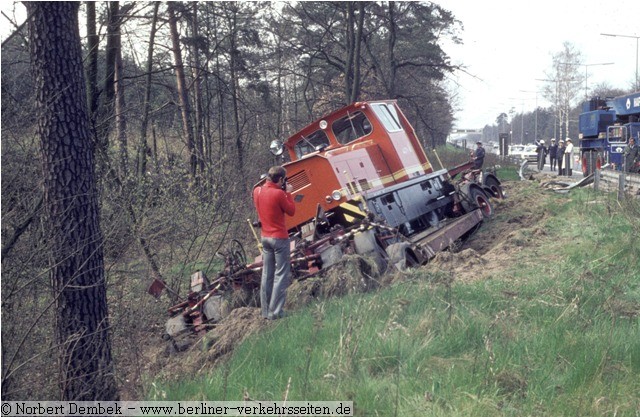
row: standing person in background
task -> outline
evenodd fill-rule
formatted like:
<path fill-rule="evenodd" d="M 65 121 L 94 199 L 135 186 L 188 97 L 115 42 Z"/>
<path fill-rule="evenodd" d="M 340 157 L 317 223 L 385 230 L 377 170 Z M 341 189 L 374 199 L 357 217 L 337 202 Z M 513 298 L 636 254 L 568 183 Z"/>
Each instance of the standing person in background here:
<path fill-rule="evenodd" d="M 481 169 L 483 165 L 485 154 L 485 150 L 481 142 L 477 142 L 476 145 L 477 145 L 477 149 L 473 152 L 472 153 L 472 159 L 474 162 L 474 169 Z"/>
<path fill-rule="evenodd" d="M 548 151 L 550 162 L 550 169 L 552 172 L 555 171 L 556 167 L 556 155 L 558 147 L 556 143 L 555 138 L 552 138 L 549 146 Z"/>
<path fill-rule="evenodd" d="M 253 194 L 254 204 L 257 210 L 261 226 L 261 237 L 263 265 L 260 290 L 261 314 L 264 319 L 274 320 L 285 316 L 283 307 L 285 303 L 287 289 L 290 279 L 290 245 L 288 233 L 285 224 L 285 214 L 291 216 L 295 215 L 295 204 L 291 195 L 293 188 L 286 180 L 286 170 L 280 166 L 275 166 L 269 169 L 266 182 L 263 186 L 255 188 Z"/>
<path fill-rule="evenodd" d="M 572 176 L 573 156 L 573 146 L 571 138 L 567 138 L 566 141 L 566 148 L 564 152 L 565 160 L 564 164 L 565 166 L 565 171 L 567 176 Z"/>
<path fill-rule="evenodd" d="M 624 152 L 625 172 L 633 172 L 634 163 L 640 160 L 640 150 L 635 142 L 635 138 L 631 137 L 629 140 L 629 143 Z"/>
<path fill-rule="evenodd" d="M 537 163 L 538 171 L 543 171 L 544 167 L 546 161 L 547 149 L 545 146 L 545 141 L 541 139 L 537 144 L 536 152 L 537 154 Z"/>
<path fill-rule="evenodd" d="M 558 168 L 558 175 L 561 176 L 563 175 L 563 163 L 564 159 L 565 145 L 563 140 L 560 140 L 557 149 L 556 153 L 556 157 Z"/>

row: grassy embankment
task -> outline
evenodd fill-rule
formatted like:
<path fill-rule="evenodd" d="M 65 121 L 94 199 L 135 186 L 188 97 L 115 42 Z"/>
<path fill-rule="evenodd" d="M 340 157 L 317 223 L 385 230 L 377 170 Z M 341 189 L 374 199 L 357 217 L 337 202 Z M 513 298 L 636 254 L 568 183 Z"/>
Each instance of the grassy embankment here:
<path fill-rule="evenodd" d="M 321 301 L 275 323 L 270 329 L 245 341 L 213 374 L 197 377 L 186 376 L 180 383 L 155 382 L 147 398 L 170 400 L 241 400 L 246 392 L 252 399 L 277 400 L 354 400 L 357 416 L 526 416 L 638 416 L 640 412 L 640 248 L 640 208 L 636 202 L 620 205 L 609 196 L 597 196 L 588 190 L 578 190 L 565 197 L 542 191 L 532 183 L 522 190 L 538 200 L 546 214 L 540 221 L 545 233 L 539 234 L 533 243 L 520 248 L 517 257 L 487 279 L 459 283 L 450 271 L 415 270 L 391 286 L 374 292 Z M 517 207 L 508 212 L 500 211 L 474 238 L 482 239 L 483 230 L 522 215 Z"/>

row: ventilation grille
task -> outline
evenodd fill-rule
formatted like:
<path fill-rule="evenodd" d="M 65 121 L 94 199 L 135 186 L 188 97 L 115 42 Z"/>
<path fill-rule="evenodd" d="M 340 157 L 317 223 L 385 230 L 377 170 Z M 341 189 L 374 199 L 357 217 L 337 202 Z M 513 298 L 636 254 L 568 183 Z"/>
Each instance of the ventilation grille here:
<path fill-rule="evenodd" d="M 310 181 L 306 172 L 306 171 L 303 170 L 289 177 L 288 177 L 287 181 L 292 185 L 294 191 L 298 190 L 308 185 L 310 185 Z"/>

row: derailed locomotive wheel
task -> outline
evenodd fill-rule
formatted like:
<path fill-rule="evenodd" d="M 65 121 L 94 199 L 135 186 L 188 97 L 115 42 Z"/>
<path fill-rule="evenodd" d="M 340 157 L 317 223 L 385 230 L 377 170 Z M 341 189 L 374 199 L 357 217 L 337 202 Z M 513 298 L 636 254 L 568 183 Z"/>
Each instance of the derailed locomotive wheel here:
<path fill-rule="evenodd" d="M 231 259 L 232 259 L 235 266 L 245 266 L 247 263 L 246 255 L 243 246 L 238 240 L 234 239 L 228 244 L 227 252 Z"/>
<path fill-rule="evenodd" d="M 415 256 L 410 249 L 411 245 L 406 242 L 400 242 L 389 245 L 386 249 L 386 253 L 388 257 L 388 262 L 394 266 L 399 271 L 405 271 L 409 268 L 414 267 L 419 265 L 419 263 Z"/>
<path fill-rule="evenodd" d="M 464 197 L 461 203 L 466 213 L 468 213 L 478 208 L 481 209 L 484 218 L 490 218 L 493 214 L 493 209 L 490 202 L 488 197 L 483 190 L 476 186 L 472 186 L 467 188 L 464 193 Z"/>
<path fill-rule="evenodd" d="M 377 274 L 383 274 L 387 267 L 387 263 L 385 259 L 385 251 L 378 243 L 373 230 L 369 230 L 356 234 L 354 237 L 354 243 L 357 254 L 372 258 L 377 266 Z"/>
<path fill-rule="evenodd" d="M 209 321 L 217 322 L 221 320 L 225 317 L 229 315 L 231 309 L 230 304 L 222 295 L 214 295 L 207 299 L 203 304 L 202 309 L 206 319 Z"/>
<path fill-rule="evenodd" d="M 494 176 L 488 175 L 484 181 L 484 185 L 490 193 L 492 197 L 500 199 L 504 198 L 504 194 L 499 182 Z"/>

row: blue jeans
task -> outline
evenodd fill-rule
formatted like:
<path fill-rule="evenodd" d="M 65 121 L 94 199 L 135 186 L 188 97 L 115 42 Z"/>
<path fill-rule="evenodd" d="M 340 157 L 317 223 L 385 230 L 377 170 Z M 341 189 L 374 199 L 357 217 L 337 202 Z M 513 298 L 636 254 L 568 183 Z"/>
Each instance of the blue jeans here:
<path fill-rule="evenodd" d="M 273 320 L 281 317 L 283 313 L 283 309 L 285 302 L 286 292 L 290 279 L 290 248 L 289 239 L 266 238 L 262 238 L 263 252 L 263 264 L 260 293 L 261 309 L 262 317 Z"/>

